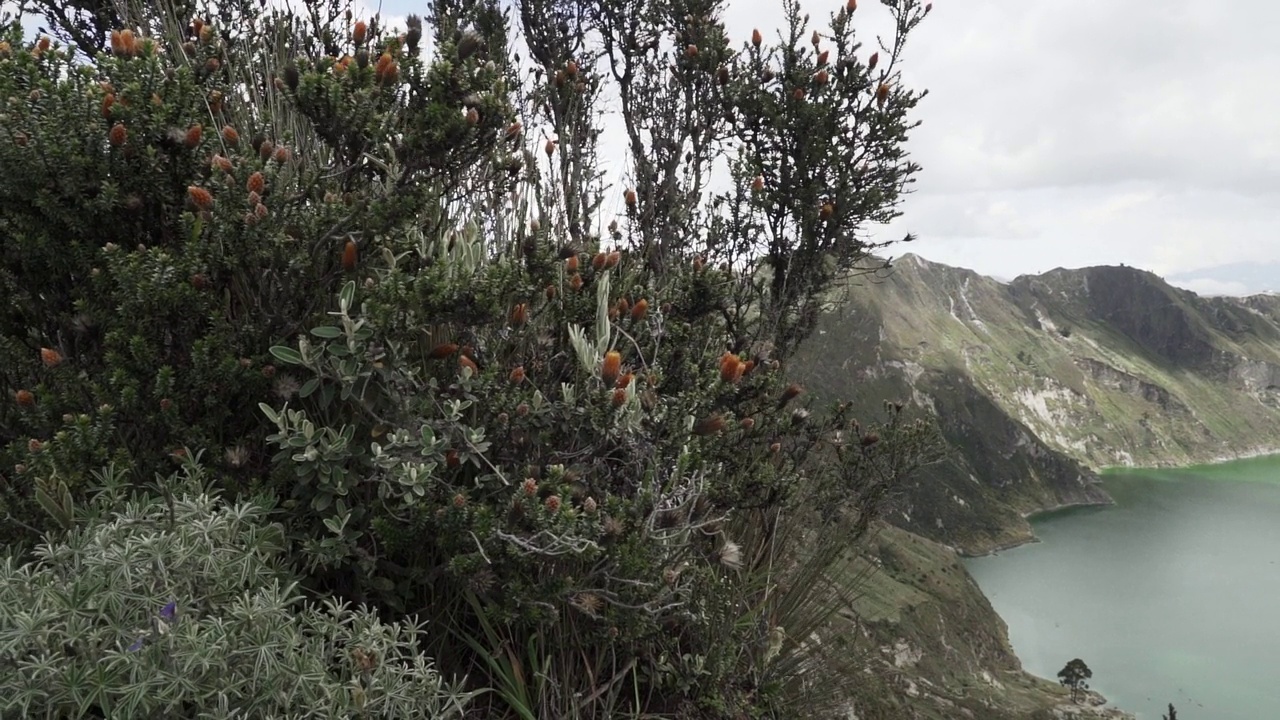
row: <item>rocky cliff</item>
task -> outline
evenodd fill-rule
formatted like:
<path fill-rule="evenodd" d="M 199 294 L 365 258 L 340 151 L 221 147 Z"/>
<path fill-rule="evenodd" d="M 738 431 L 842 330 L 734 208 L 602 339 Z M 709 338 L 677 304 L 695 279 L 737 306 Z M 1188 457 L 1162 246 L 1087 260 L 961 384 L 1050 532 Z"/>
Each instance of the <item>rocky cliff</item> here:
<path fill-rule="evenodd" d="M 1065 506 L 1111 502 L 1098 485 L 1097 470 L 1114 465 L 1185 465 L 1256 454 L 1280 447 L 1280 297 L 1207 298 L 1173 287 L 1154 274 L 1127 267 L 1097 267 L 1020 277 L 1008 283 L 907 255 L 889 271 L 858 275 L 834 295 L 817 331 L 793 363 L 793 373 L 819 396 L 841 397 L 870 408 L 893 399 L 936 421 L 949 445 L 948 457 L 901 487 L 885 531 L 863 551 L 870 566 L 862 600 L 845 614 L 849 634 L 867 645 L 869 688 L 851 718 L 1052 718 L 1073 712 L 1053 683 L 1025 674 L 1009 646 L 1005 628 L 955 554 L 976 554 L 1033 540 L 1028 515 Z M 1090 717 L 1112 712 L 1090 707 Z"/>

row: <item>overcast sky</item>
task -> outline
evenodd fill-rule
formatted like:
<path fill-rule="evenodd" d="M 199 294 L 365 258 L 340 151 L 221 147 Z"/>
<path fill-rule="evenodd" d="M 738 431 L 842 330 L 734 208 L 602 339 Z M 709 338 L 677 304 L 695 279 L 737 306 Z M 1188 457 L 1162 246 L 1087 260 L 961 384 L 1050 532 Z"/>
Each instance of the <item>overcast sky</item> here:
<path fill-rule="evenodd" d="M 1065 267 L 1123 263 L 1149 269 L 1203 293 L 1280 290 L 1280 21 L 1280 4 L 1261 0 L 936 0 L 933 12 L 915 34 L 903 62 L 908 83 L 931 91 L 916 110 L 923 123 L 908 146 L 923 168 L 902 219 L 884 231 L 887 238 L 914 232 L 921 240 L 898 250 L 1004 278 Z M 783 25 L 778 0 L 729 0 L 725 20 L 731 35 L 742 43 L 756 26 L 768 34 Z M 877 32 L 886 30 L 887 13 L 877 0 L 863 0 L 856 17 L 869 53 Z M 396 18 L 425 9 L 418 0 L 381 0 L 383 17 Z M 818 25 L 844 0 L 802 0 Z M 379 0 L 362 0 L 367 7 L 378 8 Z M 617 181 L 622 182 L 626 168 L 617 167 Z M 1216 273 L 1205 269 L 1234 264 Z"/>

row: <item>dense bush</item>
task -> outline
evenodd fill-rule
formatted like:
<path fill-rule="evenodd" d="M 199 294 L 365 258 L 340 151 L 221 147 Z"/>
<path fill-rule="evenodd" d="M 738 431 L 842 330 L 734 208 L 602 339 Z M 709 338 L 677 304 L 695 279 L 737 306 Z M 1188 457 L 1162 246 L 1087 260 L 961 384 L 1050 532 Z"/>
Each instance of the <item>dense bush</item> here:
<path fill-rule="evenodd" d="M 0 564 L 0 715 L 7 717 L 222 718 L 239 717 L 461 717 L 468 694 L 443 682 L 418 648 L 423 629 L 411 621 L 385 625 L 367 608 L 353 610 L 337 599 L 307 604 L 297 583 L 278 564 L 285 546 L 280 528 L 269 522 L 270 506 L 258 500 L 231 503 L 218 497 L 197 464 L 191 463 L 164 481 L 164 494 L 128 498 L 122 475 L 110 470 L 100 476 L 102 491 L 76 515 L 74 529 L 35 548 L 35 560 L 20 566 L 12 556 Z"/>
<path fill-rule="evenodd" d="M 441 1 L 397 35 L 316 1 L 306 22 L 232 3 L 226 31 L 155 7 L 139 17 L 97 15 L 87 21 L 49 15 L 64 37 L 91 52 L 103 16 L 128 27 L 86 65 L 47 39 L 25 44 L 15 27 L 0 50 L 0 291 L 15 299 L 0 315 L 0 376 L 14 399 L 0 410 L 4 537 L 13 549 L 76 539 L 95 470 L 116 462 L 140 488 L 199 448 L 220 491 L 271 504 L 284 559 L 311 593 L 369 604 L 388 621 L 410 614 L 427 620 L 421 646 L 447 676 L 470 676 L 479 713 L 525 717 L 816 715 L 836 708 L 856 662 L 819 634 L 851 589 L 841 569 L 893 483 L 929 455 L 932 433 L 886 407 L 882 422 L 859 423 L 848 406 L 819 407 L 786 377 L 785 360 L 812 328 L 830 285 L 874 249 L 858 234 L 866 223 L 889 219 L 916 169 L 902 150 L 917 94 L 900 87 L 893 67 L 906 36 L 927 11 L 914 1 L 886 3 L 897 24 L 890 57 L 858 57 L 852 1 L 811 37 L 794 3 L 780 45 L 756 37 L 733 52 L 712 2 L 521 2 L 525 62 L 507 48 L 508 20 L 491 0 Z M 611 81 L 621 104 L 636 175 L 616 219 L 605 213 L 597 152 L 599 110 Z M 140 623 L 163 595 L 195 597 L 168 584 L 130 607 Z M 302 639 L 331 621 L 305 612 L 282 635 Z M 68 556 L 40 552 L 39 574 L 65 573 Z M 231 602 L 206 601 L 202 618 L 226 617 Z M 729 191 L 711 190 L 714 169 L 728 169 Z"/>

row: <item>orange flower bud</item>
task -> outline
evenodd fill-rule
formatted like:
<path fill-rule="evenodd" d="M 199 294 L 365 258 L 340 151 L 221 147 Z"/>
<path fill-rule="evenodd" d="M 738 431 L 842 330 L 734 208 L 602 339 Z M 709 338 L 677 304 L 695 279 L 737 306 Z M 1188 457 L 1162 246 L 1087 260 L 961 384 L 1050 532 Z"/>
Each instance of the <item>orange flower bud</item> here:
<path fill-rule="evenodd" d="M 108 136 L 110 144 L 118 147 L 122 145 L 127 141 L 128 133 L 126 128 L 123 123 L 117 122 L 112 127 Z"/>
<path fill-rule="evenodd" d="M 826 221 L 832 218 L 835 209 L 833 204 L 829 202 L 822 204 L 820 211 L 820 216 L 821 220 Z"/>
<path fill-rule="evenodd" d="M 136 39 L 133 31 L 129 29 L 124 29 L 121 33 L 120 37 L 123 54 L 127 56 L 131 56 L 135 54 L 137 48 Z"/>
<path fill-rule="evenodd" d="M 545 289 L 544 293 L 546 297 L 549 301 L 554 299 L 556 294 L 556 289 L 554 285 L 548 285 Z"/>
<path fill-rule="evenodd" d="M 718 414 L 713 414 L 695 423 L 693 430 L 695 435 L 704 436 L 715 434 L 720 432 L 725 428 L 726 424 L 724 418 Z"/>
<path fill-rule="evenodd" d="M 886 83 L 881 83 L 876 90 L 876 101 L 880 108 L 884 106 L 889 96 L 890 90 L 890 86 Z"/>
<path fill-rule="evenodd" d="M 747 417 L 740 420 L 740 427 L 745 431 L 751 430 L 754 426 L 755 422 L 754 418 Z"/>
<path fill-rule="evenodd" d="M 356 22 L 353 31 L 353 40 L 356 45 L 361 45 L 366 41 L 368 26 L 363 20 Z"/>
<path fill-rule="evenodd" d="M 104 119 L 109 119 L 111 114 L 111 109 L 115 102 L 115 95 L 112 93 L 107 93 L 103 99 L 101 107 L 101 114 Z"/>
<path fill-rule="evenodd" d="M 633 373 L 628 372 L 621 375 L 615 383 L 615 388 L 626 388 L 633 381 L 635 377 Z"/>
<path fill-rule="evenodd" d="M 275 150 L 273 158 L 278 164 L 282 164 L 288 161 L 291 155 L 290 151 L 285 146 L 278 146 Z"/>
<path fill-rule="evenodd" d="M 569 283 L 572 289 L 576 291 L 581 290 L 583 284 L 583 280 L 580 274 L 574 273 L 570 279 Z"/>
<path fill-rule="evenodd" d="M 579 69 L 577 64 L 574 60 L 569 60 L 566 64 L 565 71 L 569 77 L 575 77 L 577 74 Z"/>
<path fill-rule="evenodd" d="M 41 347 L 40 352 L 41 360 L 45 367 L 52 368 L 61 364 L 65 359 L 60 352 L 54 349 Z"/>
<path fill-rule="evenodd" d="M 743 366 L 738 356 L 730 352 L 725 352 L 720 361 L 720 376 L 723 381 L 732 384 L 736 383 L 741 379 L 743 372 Z"/>
<path fill-rule="evenodd" d="M 628 208 L 633 208 L 637 202 L 637 197 L 636 192 L 629 187 L 624 194 L 625 201 Z"/>
<path fill-rule="evenodd" d="M 820 86 L 828 84 L 829 78 L 828 72 L 824 69 L 817 72 L 814 77 L 815 82 Z"/>
<path fill-rule="evenodd" d="M 455 353 L 458 349 L 458 345 L 453 343 L 443 343 L 435 347 L 430 351 L 429 356 L 432 359 L 441 359 L 449 356 Z"/>
<path fill-rule="evenodd" d="M 793 92 L 793 98 L 797 101 L 802 101 L 805 99 L 806 93 L 803 88 L 796 88 Z"/>
<path fill-rule="evenodd" d="M 187 148 L 192 149 L 196 148 L 200 143 L 202 136 L 202 125 L 198 124 L 194 124 L 187 129 L 184 138 L 184 144 Z"/>
<path fill-rule="evenodd" d="M 547 140 L 544 149 L 547 156 L 550 157 L 554 154 L 556 147 L 556 140 Z"/>
<path fill-rule="evenodd" d="M 606 353 L 602 362 L 600 371 L 602 380 L 606 387 L 611 387 L 615 384 L 620 372 L 621 366 L 621 356 L 619 352 L 611 350 Z"/>
<path fill-rule="evenodd" d="M 647 314 L 648 304 L 647 300 L 642 298 L 637 301 L 631 309 L 631 314 L 632 320 L 638 322 L 643 320 Z"/>
<path fill-rule="evenodd" d="M 625 402 L 627 398 L 627 393 L 625 389 L 621 388 L 617 388 L 612 391 L 611 405 L 615 408 L 621 407 Z"/>
<path fill-rule="evenodd" d="M 213 198 L 210 192 L 203 188 L 194 185 L 187 188 L 188 197 L 191 201 L 198 209 L 207 210 L 211 208 L 213 204 Z"/>
<path fill-rule="evenodd" d="M 777 407 L 780 409 L 786 405 L 792 400 L 803 392 L 803 388 L 798 384 L 792 383 L 784 390 L 778 402 Z"/>
<path fill-rule="evenodd" d="M 526 303 L 517 303 L 512 309 L 510 316 L 510 324 L 514 326 L 522 325 L 527 321 L 528 309 Z"/>
<path fill-rule="evenodd" d="M 875 52 L 869 57 L 867 65 L 868 71 L 874 71 L 874 70 L 878 64 L 879 57 L 878 52 Z"/>
<path fill-rule="evenodd" d="M 455 509 L 462 510 L 466 505 L 466 500 L 465 496 L 458 492 L 453 498 L 452 503 Z M 456 452 L 451 450 L 453 463 L 450 467 L 453 467 L 457 465 Z"/>
<path fill-rule="evenodd" d="M 579 259 L 577 255 L 573 255 L 565 260 L 565 267 L 567 272 L 576 272 L 579 268 Z"/>
<path fill-rule="evenodd" d="M 239 141 L 239 135 L 237 130 L 231 125 L 227 125 L 222 128 L 221 134 L 224 142 L 229 146 L 236 147 Z"/>
<path fill-rule="evenodd" d="M 592 266 L 594 270 L 598 272 L 603 270 L 607 259 L 606 253 L 601 252 L 597 252 L 592 260 Z"/>
<path fill-rule="evenodd" d="M 846 5 L 846 10 L 851 13 L 857 10 L 857 0 L 847 0 Z"/>
<path fill-rule="evenodd" d="M 465 368 L 469 370 L 473 376 L 478 374 L 479 370 L 477 364 L 469 357 L 465 355 L 459 355 L 459 364 L 461 368 Z"/>
<path fill-rule="evenodd" d="M 606 257 L 605 266 L 606 269 L 611 269 L 615 267 L 620 263 L 621 257 L 621 253 L 615 250 L 610 252 Z"/>
<path fill-rule="evenodd" d="M 825 50 L 818 55 L 817 60 L 817 66 L 824 66 L 827 64 L 829 57 L 829 51 Z"/>
<path fill-rule="evenodd" d="M 696 45 L 692 44 L 688 44 L 686 47 L 685 52 L 686 57 L 690 59 L 696 58 L 698 54 L 698 49 Z"/>
<path fill-rule="evenodd" d="M 348 239 L 345 244 L 342 259 L 342 264 L 344 271 L 351 272 L 355 269 L 357 261 L 357 255 L 358 251 L 357 246 L 354 240 Z"/>
<path fill-rule="evenodd" d="M 252 193 L 261 193 L 265 187 L 265 179 L 263 175 L 260 171 L 255 171 L 248 179 L 246 185 L 247 190 Z"/>
<path fill-rule="evenodd" d="M 521 384 L 526 378 L 526 372 L 523 366 L 518 366 L 513 368 L 509 375 L 509 381 L 513 384 Z"/>
<path fill-rule="evenodd" d="M 730 72 L 726 66 L 721 66 L 717 72 L 717 80 L 720 85 L 727 85 L 730 80 Z"/>
<path fill-rule="evenodd" d="M 22 407 L 31 407 L 35 405 L 35 396 L 31 391 L 24 389 L 20 389 L 15 394 L 15 400 L 18 405 Z"/>
<path fill-rule="evenodd" d="M 558 495 L 551 495 L 543 502 L 547 510 L 552 513 L 556 513 L 560 509 L 562 501 Z"/>
<path fill-rule="evenodd" d="M 753 29 L 751 43 L 757 48 L 759 48 L 761 44 L 763 39 L 761 34 L 758 29 Z"/>

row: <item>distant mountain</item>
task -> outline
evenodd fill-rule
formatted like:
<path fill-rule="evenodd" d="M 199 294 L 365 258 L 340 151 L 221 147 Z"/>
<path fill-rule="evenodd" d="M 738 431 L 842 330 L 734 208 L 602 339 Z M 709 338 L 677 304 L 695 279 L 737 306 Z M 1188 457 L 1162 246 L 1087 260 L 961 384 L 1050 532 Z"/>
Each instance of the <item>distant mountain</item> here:
<path fill-rule="evenodd" d="M 830 297 L 830 309 L 792 362 L 791 373 L 818 395 L 851 400 L 859 407 L 878 408 L 884 400 L 903 401 L 913 413 L 934 418 L 951 447 L 949 456 L 902 487 L 888 522 L 897 527 L 865 553 L 876 568 L 862 601 L 850 611 L 856 627 L 878 642 L 885 664 L 868 669 L 878 681 L 903 690 L 901 706 L 889 714 L 868 713 L 866 717 L 931 718 L 1066 717 L 1053 685 L 1024 674 L 1008 646 L 1005 627 L 949 549 L 979 554 L 1033 540 L 1027 515 L 1063 506 L 1111 502 L 1098 483 L 1097 470 L 1114 465 L 1186 465 L 1280 450 L 1280 295 L 1205 297 L 1132 267 L 1093 267 L 1018 277 L 1004 282 L 907 254 L 890 271 L 853 278 Z M 957 698 L 980 698 L 985 710 L 976 711 Z"/>

